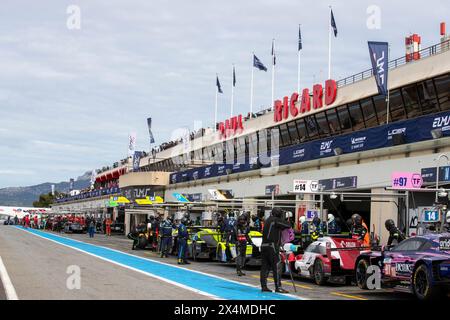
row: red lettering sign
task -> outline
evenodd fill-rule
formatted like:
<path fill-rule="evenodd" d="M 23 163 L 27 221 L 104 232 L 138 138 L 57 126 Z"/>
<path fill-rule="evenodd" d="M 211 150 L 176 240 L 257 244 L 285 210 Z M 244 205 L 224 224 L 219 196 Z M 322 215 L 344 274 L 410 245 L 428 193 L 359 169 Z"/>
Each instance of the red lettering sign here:
<path fill-rule="evenodd" d="M 236 134 L 244 129 L 243 125 L 242 116 L 243 115 L 239 115 L 231 118 L 219 123 L 219 130 L 221 138 L 226 138 Z"/>
<path fill-rule="evenodd" d="M 291 116 L 296 117 L 298 114 L 298 108 L 294 105 L 297 103 L 298 99 L 298 93 L 293 93 L 291 97 L 290 104 L 290 110 Z"/>
<path fill-rule="evenodd" d="M 335 80 L 330 80 L 332 79 L 325 81 L 325 91 L 326 89 L 325 97 L 325 103 L 326 105 L 330 105 L 335 102 L 337 94 L 337 85 Z"/>
<path fill-rule="evenodd" d="M 305 113 L 310 111 L 310 102 L 309 89 L 303 89 L 301 102 L 300 113 Z"/>
<path fill-rule="evenodd" d="M 274 122 L 279 122 L 288 119 L 289 113 L 293 118 L 301 114 L 307 113 L 311 111 L 311 101 L 308 88 L 304 88 L 302 92 L 299 109 L 296 105 L 299 100 L 299 93 L 293 93 L 290 98 L 290 99 L 286 96 L 281 100 L 274 101 Z M 321 109 L 324 105 L 329 106 L 335 102 L 337 95 L 337 85 L 336 81 L 330 79 L 325 82 L 325 93 L 322 84 L 317 84 L 313 86 L 313 97 L 312 105 L 313 109 Z"/>
<path fill-rule="evenodd" d="M 313 108 L 316 109 L 321 108 L 323 105 L 323 89 L 321 84 L 317 84 L 313 86 Z"/>
<path fill-rule="evenodd" d="M 274 103 L 274 121 L 277 122 L 281 121 L 282 119 L 283 104 L 282 103 L 280 100 L 276 100 Z"/>

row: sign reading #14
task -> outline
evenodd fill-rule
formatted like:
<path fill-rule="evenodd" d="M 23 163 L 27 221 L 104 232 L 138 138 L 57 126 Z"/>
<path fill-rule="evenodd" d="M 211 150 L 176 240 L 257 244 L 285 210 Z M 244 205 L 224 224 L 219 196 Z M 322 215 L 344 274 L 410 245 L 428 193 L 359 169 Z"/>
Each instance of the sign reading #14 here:
<path fill-rule="evenodd" d="M 420 189 L 423 183 L 422 177 L 420 173 L 406 172 L 394 172 L 391 176 L 391 184 L 393 189 Z"/>
<path fill-rule="evenodd" d="M 294 180 L 293 183 L 293 192 L 296 193 L 314 193 L 319 191 L 319 184 L 317 180 Z"/>

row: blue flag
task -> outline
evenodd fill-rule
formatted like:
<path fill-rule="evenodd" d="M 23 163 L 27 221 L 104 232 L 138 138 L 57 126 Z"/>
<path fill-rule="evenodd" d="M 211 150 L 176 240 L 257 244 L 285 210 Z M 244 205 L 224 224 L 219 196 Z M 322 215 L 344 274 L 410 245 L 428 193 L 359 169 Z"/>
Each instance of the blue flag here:
<path fill-rule="evenodd" d="M 217 89 L 219 93 L 223 93 L 219 80 L 218 76 L 216 76 L 216 83 Z"/>
<path fill-rule="evenodd" d="M 298 43 L 298 50 L 299 52 L 302 48 L 302 44 L 301 29 L 299 24 L 299 28 Z"/>
<path fill-rule="evenodd" d="M 272 51 L 271 49 L 272 61 L 273 65 L 276 65 L 276 58 L 274 44 L 274 39 L 272 42 Z"/>
<path fill-rule="evenodd" d="M 253 66 L 259 69 L 259 70 L 266 71 L 267 71 L 267 69 L 264 65 L 256 56 L 257 55 L 253 55 Z"/>
<path fill-rule="evenodd" d="M 236 81 L 235 68 L 233 65 L 233 87 L 235 87 L 236 83 Z"/>
<path fill-rule="evenodd" d="M 151 126 L 152 120 L 153 119 L 149 118 L 147 120 L 149 134 L 150 144 L 156 143 L 155 142 L 154 137 L 152 132 L 151 130 Z"/>
<path fill-rule="evenodd" d="M 331 12 L 331 27 L 332 27 L 334 32 L 334 36 L 337 37 L 337 32 L 338 34 L 336 23 L 334 17 L 332 9 Z"/>
<path fill-rule="evenodd" d="M 379 94 L 387 97 L 388 91 L 388 86 L 387 88 L 388 80 L 388 53 L 389 47 L 387 42 L 379 42 L 369 41 L 368 43 L 370 55 L 373 71 L 377 85 Z"/>

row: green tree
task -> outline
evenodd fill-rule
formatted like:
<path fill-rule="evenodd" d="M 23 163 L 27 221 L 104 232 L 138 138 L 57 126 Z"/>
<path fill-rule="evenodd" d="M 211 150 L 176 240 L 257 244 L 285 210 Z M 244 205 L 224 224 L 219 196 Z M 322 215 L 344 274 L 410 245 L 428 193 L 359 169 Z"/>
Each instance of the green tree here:
<path fill-rule="evenodd" d="M 33 204 L 34 207 L 48 208 L 54 202 L 56 195 L 54 197 L 51 192 L 47 194 L 41 194 L 38 201 L 34 201 Z"/>

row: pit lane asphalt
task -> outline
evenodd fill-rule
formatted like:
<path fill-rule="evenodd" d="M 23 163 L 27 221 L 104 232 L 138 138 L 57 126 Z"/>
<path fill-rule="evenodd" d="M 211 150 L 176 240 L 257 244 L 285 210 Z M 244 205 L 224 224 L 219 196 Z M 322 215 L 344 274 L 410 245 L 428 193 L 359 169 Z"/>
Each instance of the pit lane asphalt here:
<path fill-rule="evenodd" d="M 177 299 L 207 299 L 207 297 L 124 268 L 38 237 L 18 229 L 8 226 L 0 226 L 0 254 L 9 273 L 12 282 L 20 299 Z M 297 295 L 305 298 L 319 300 L 329 299 L 336 300 L 410 299 L 413 297 L 405 293 L 388 290 L 365 291 L 353 286 L 334 285 L 318 286 L 311 281 L 302 279 L 296 279 Z M 154 252 L 147 250 L 131 251 L 131 241 L 123 236 L 116 236 L 108 237 L 97 233 L 92 240 L 85 234 L 56 234 L 67 238 L 113 249 L 130 254 L 170 264 L 176 265 L 175 257 L 161 258 Z M 234 266 L 208 261 L 197 262 L 191 261 L 191 265 L 183 266 L 185 268 L 252 285 L 259 285 L 259 269 L 251 268 L 246 271 L 247 277 L 236 277 Z M 80 290 L 68 290 L 66 286 L 68 276 L 66 272 L 69 265 L 77 265 L 81 267 L 82 277 L 82 285 Z M 283 278 L 283 286 L 295 295 L 290 278 Z M 269 281 L 269 286 L 273 286 L 273 282 Z M 235 298 L 239 298 L 239 292 Z"/>

